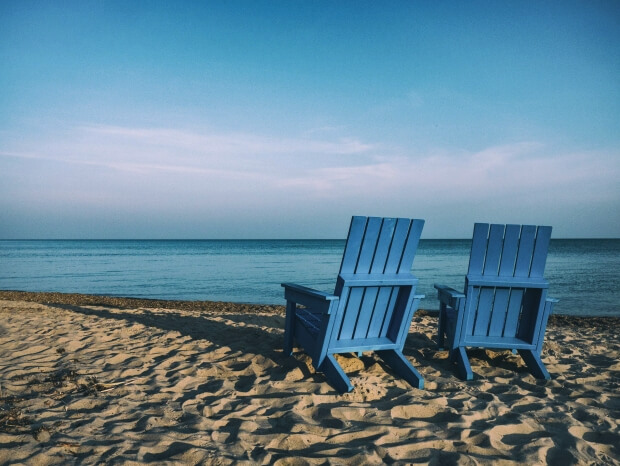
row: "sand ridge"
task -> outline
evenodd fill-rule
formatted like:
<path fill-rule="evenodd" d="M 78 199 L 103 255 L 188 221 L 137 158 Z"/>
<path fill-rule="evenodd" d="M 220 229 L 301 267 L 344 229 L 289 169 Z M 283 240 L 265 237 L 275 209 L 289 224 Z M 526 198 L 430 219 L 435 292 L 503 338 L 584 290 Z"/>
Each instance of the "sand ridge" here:
<path fill-rule="evenodd" d="M 35 464 L 95 463 L 99 462 L 203 464 L 386 464 L 426 463 L 493 464 L 545 463 L 558 464 L 617 464 L 620 460 L 620 346 L 617 319 L 561 319 L 549 326 L 542 358 L 553 378 L 549 383 L 533 379 L 520 358 L 509 352 L 469 350 L 476 379 L 468 383 L 458 379 L 445 351 L 438 351 L 435 345 L 436 317 L 416 313 L 404 352 L 426 379 L 426 390 L 417 390 L 393 376 L 380 360 L 371 354 L 337 356 L 353 382 L 355 391 L 341 396 L 313 371 L 309 357 L 298 348 L 292 357 L 283 357 L 281 349 L 284 319 L 281 307 L 225 304 L 182 306 L 129 307 L 129 302 L 86 304 L 74 298 L 72 304 L 0 299 L 0 465 L 11 461 Z"/>

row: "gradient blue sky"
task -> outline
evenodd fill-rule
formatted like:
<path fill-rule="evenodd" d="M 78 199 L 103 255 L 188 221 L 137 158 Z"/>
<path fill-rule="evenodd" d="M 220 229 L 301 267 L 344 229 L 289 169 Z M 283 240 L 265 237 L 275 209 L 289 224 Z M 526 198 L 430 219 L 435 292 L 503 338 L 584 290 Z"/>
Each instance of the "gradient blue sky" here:
<path fill-rule="evenodd" d="M 154 1 L 50 1 L 2 0 L 0 10 L 0 238 L 343 238 L 352 214 L 426 218 L 424 238 L 470 237 L 474 221 L 551 224 L 556 237 L 620 237 L 620 1 L 395 2 L 285 1 L 158 2 Z"/>

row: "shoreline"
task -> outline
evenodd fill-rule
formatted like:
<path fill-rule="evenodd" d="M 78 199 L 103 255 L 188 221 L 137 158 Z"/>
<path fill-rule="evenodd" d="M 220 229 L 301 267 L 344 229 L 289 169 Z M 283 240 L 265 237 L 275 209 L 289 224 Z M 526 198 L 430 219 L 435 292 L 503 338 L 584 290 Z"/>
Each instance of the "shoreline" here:
<path fill-rule="evenodd" d="M 393 375 L 374 354 L 336 356 L 356 388 L 340 396 L 312 366 L 310 357 L 298 348 L 288 357 L 281 352 L 284 321 L 283 306 L 149 300 L 54 293 L 0 292 L 0 464 L 15 462 L 34 464 L 96 464 L 100 462 L 198 464 L 394 464 L 425 463 L 448 464 L 616 464 L 620 462 L 620 346 L 617 319 L 559 316 L 548 325 L 542 357 L 553 379 L 539 382 L 529 374 L 522 359 L 508 351 L 468 350 L 475 378 L 467 383 L 459 379 L 446 351 L 438 351 L 434 342 L 438 319 L 425 311 L 416 312 L 403 353 L 425 378 L 425 388 L 419 391 Z"/>
<path fill-rule="evenodd" d="M 11 290 L 0 290 L 0 300 L 22 301 L 43 304 L 82 305 L 91 305 L 110 306 L 122 308 L 138 308 L 143 307 L 159 309 L 178 309 L 192 311 L 219 312 L 228 312 L 232 311 L 245 313 L 272 312 L 285 315 L 285 306 L 273 304 L 257 304 L 215 301 L 203 301 L 169 300 L 146 298 L 120 297 L 112 296 L 57 292 L 35 292 Z M 561 325 L 578 327 L 584 320 L 589 324 L 594 324 L 603 326 L 616 325 L 620 328 L 620 316 L 579 316 L 559 314 L 552 314 L 549 318 L 548 325 L 555 326 Z M 415 316 L 424 316 L 437 317 L 438 310 L 417 309 Z"/>

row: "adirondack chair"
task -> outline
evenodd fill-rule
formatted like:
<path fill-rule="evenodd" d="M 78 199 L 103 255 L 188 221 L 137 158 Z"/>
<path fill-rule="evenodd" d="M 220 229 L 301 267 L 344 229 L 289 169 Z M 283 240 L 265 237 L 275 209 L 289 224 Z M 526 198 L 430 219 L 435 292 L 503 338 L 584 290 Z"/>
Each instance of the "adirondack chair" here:
<path fill-rule="evenodd" d="M 324 373 L 330 383 L 341 393 L 348 392 L 354 389 L 349 379 L 335 358 L 334 354 L 374 351 L 389 365 L 394 372 L 416 388 L 423 388 L 423 378 L 404 356 L 402 350 L 415 311 L 423 295 L 416 295 L 415 290 L 418 280 L 410 272 L 423 226 L 425 221 L 399 218 L 356 217 L 352 220 L 334 293 L 330 294 L 289 283 L 283 283 L 285 298 L 287 302 L 286 311 L 284 352 L 288 355 L 292 354 L 294 341 L 301 345 L 312 358 L 313 365 L 316 370 Z"/>
<path fill-rule="evenodd" d="M 547 321 L 556 299 L 547 298 L 548 283 L 543 277 L 552 228 L 547 226 L 507 225 L 476 223 L 474 227 L 469 266 L 465 281 L 464 294 L 443 285 L 435 284 L 440 304 L 438 335 L 438 344 L 441 349 L 444 345 L 444 334 L 448 339 L 451 359 L 457 362 L 460 377 L 467 380 L 473 379 L 473 373 L 466 352 L 466 347 L 481 347 L 495 349 L 510 349 L 519 353 L 535 377 L 549 380 L 550 376 L 540 357 Z"/>

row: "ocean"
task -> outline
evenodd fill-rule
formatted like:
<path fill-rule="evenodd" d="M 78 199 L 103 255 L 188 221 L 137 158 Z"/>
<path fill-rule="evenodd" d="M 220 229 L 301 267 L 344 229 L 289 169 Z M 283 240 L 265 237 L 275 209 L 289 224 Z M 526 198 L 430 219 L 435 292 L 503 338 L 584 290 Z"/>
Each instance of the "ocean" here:
<path fill-rule="evenodd" d="M 178 300 L 202 300 L 265 304 L 284 304 L 281 282 L 291 282 L 329 292 L 333 291 L 345 240 L 0 240 L 0 290 L 51 291 L 129 297 Z M 620 316 L 620 239 L 552 239 L 550 247 L 545 276 L 550 283 L 549 296 L 560 299 L 553 313 L 571 315 Z M 426 295 L 419 308 L 438 309 L 434 282 L 462 289 L 469 258 L 470 240 L 421 240 L 412 271 L 419 279 L 418 292 Z"/>

